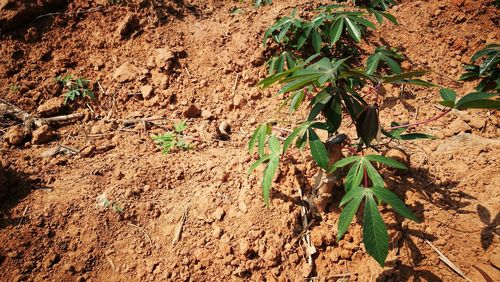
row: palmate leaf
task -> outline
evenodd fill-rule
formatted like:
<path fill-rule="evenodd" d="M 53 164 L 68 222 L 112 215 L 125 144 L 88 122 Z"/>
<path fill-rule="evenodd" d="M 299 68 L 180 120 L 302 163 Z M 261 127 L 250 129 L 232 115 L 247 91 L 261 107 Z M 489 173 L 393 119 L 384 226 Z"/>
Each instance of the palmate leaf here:
<path fill-rule="evenodd" d="M 391 50 L 387 50 L 387 46 L 381 46 L 376 49 L 374 54 L 373 54 L 368 57 L 366 71 L 368 74 L 372 74 L 376 72 L 376 71 L 379 66 L 380 62 L 384 62 L 394 74 L 401 74 L 402 72 L 401 68 L 399 64 L 396 60 L 402 59 L 402 56 L 398 54 Z"/>
<path fill-rule="evenodd" d="M 263 158 L 265 151 L 265 146 L 267 135 L 271 133 L 271 128 L 268 123 L 263 123 L 255 130 L 248 144 L 248 149 L 250 153 L 252 153 L 255 146 L 257 145 L 258 149 L 258 153 L 259 157 Z"/>
<path fill-rule="evenodd" d="M 363 157 L 355 155 L 353 156 L 347 157 L 340 160 L 333 164 L 332 166 L 328 171 L 328 173 L 333 173 L 336 169 L 344 167 L 361 159 Z"/>
<path fill-rule="evenodd" d="M 364 168 L 364 163 L 361 158 L 355 162 L 354 163 L 351 167 L 345 179 L 345 184 L 344 184 L 346 192 L 349 192 L 352 187 L 356 187 L 360 185 L 363 178 Z"/>
<path fill-rule="evenodd" d="M 377 105 L 369 105 L 364 107 L 364 108 L 357 116 L 355 120 L 356 130 L 358 135 L 368 147 L 374 139 L 379 135 L 380 127 L 378 109 Z"/>
<path fill-rule="evenodd" d="M 363 218 L 363 241 L 366 249 L 369 254 L 383 267 L 386 258 L 388 254 L 388 238 L 387 229 L 380 214 L 378 210 L 377 205 L 371 193 L 366 193 L 365 200 L 365 204 Z"/>
<path fill-rule="evenodd" d="M 283 146 L 283 153 L 287 151 L 287 150 L 290 146 L 297 138 L 298 136 L 302 136 L 306 131 L 308 128 L 312 123 L 313 122 L 305 122 L 295 128 L 292 132 L 285 140 Z"/>

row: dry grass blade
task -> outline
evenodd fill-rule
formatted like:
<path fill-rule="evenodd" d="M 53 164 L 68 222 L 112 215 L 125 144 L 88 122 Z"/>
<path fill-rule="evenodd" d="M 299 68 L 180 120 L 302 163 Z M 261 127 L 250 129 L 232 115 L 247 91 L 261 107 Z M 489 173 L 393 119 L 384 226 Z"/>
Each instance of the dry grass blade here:
<path fill-rule="evenodd" d="M 146 232 L 144 229 L 139 226 L 135 225 L 131 223 L 126 223 L 130 226 L 132 226 L 140 230 L 141 230 L 148 240 L 150 244 L 152 249 L 153 249 L 153 243 L 150 237 Z"/>
<path fill-rule="evenodd" d="M 438 255 L 440 259 L 441 260 L 449 267 L 452 269 L 463 278 L 468 281 L 471 282 L 473 281 L 468 278 L 467 278 L 463 272 L 452 262 L 439 250 L 431 243 L 427 240 L 424 241 L 438 254 Z"/>
<path fill-rule="evenodd" d="M 181 238 L 182 231 L 184 226 L 188 211 L 189 207 L 190 206 L 186 206 L 186 207 L 179 223 L 178 227 L 176 228 L 172 242 L 172 246 L 174 246 Z"/>

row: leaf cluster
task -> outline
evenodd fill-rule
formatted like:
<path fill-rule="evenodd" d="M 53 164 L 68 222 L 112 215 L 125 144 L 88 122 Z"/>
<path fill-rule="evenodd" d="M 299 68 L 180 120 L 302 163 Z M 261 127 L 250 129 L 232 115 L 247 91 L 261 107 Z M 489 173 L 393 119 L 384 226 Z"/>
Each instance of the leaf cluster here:
<path fill-rule="evenodd" d="M 65 99 L 64 103 L 66 104 L 69 100 L 73 101 L 77 98 L 83 98 L 88 97 L 91 99 L 95 99 L 93 91 L 89 89 L 90 81 L 86 79 L 81 77 L 75 79 L 73 75 L 69 74 L 63 76 L 59 76 L 54 79 L 63 85 L 67 90 L 63 95 Z"/>
<path fill-rule="evenodd" d="M 187 127 L 185 121 L 181 121 L 181 122 L 174 124 L 174 131 L 170 131 L 165 133 L 161 135 L 152 135 L 151 138 L 153 141 L 161 146 L 163 150 L 162 151 L 163 154 L 168 154 L 174 148 L 178 148 L 184 150 L 189 150 L 194 148 L 194 145 L 188 142 L 182 138 L 182 133 Z"/>
<path fill-rule="evenodd" d="M 465 73 L 458 79 L 464 81 L 475 80 L 479 79 L 480 81 L 475 89 L 479 92 L 486 92 L 492 90 L 500 93 L 500 44 L 488 44 L 481 50 L 477 52 L 472 56 L 470 64 L 465 65 Z M 479 63 L 479 59 L 484 58 L 480 64 Z"/>

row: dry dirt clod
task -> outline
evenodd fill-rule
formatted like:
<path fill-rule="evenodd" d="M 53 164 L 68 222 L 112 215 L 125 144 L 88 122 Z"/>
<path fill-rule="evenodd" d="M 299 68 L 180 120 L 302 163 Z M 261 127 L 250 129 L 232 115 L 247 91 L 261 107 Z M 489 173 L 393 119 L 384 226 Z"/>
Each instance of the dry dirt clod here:
<path fill-rule="evenodd" d="M 150 99 L 152 95 L 154 90 L 152 86 L 150 85 L 145 85 L 140 88 L 140 91 L 144 100 Z"/>
<path fill-rule="evenodd" d="M 9 128 L 3 137 L 6 142 L 11 145 L 16 146 L 20 145 L 26 137 L 26 135 L 24 127 L 20 125 L 16 125 Z"/>
<path fill-rule="evenodd" d="M 96 151 L 96 147 L 94 145 L 90 145 L 81 150 L 79 154 L 83 158 L 91 157 L 95 152 Z"/>
<path fill-rule="evenodd" d="M 35 144 L 42 144 L 50 142 L 55 136 L 55 134 L 52 130 L 48 125 L 42 125 L 42 126 L 38 128 L 32 132 L 32 143 Z"/>
<path fill-rule="evenodd" d="M 248 101 L 244 96 L 240 94 L 236 94 L 233 99 L 233 104 L 235 108 L 242 108 L 246 105 Z"/>
<path fill-rule="evenodd" d="M 196 118 L 200 116 L 201 114 L 201 110 L 194 105 L 195 104 L 191 104 L 183 113 L 184 117 L 189 118 Z"/>
<path fill-rule="evenodd" d="M 139 20 L 134 14 L 130 13 L 128 13 L 119 24 L 117 28 L 117 32 L 122 39 L 134 31 L 139 27 Z"/>
<path fill-rule="evenodd" d="M 0 202 L 3 200 L 8 193 L 8 189 L 7 176 L 3 167 L 4 166 L 0 166 Z"/>
<path fill-rule="evenodd" d="M 54 116 L 57 114 L 65 107 L 64 100 L 62 97 L 53 97 L 46 101 L 37 108 L 37 111 L 40 116 L 45 117 L 49 117 Z"/>
<path fill-rule="evenodd" d="M 223 218 L 225 214 L 225 212 L 222 207 L 217 207 L 217 208 L 212 215 L 214 219 L 221 221 Z"/>
<path fill-rule="evenodd" d="M 125 62 L 119 67 L 115 70 L 112 76 L 114 80 L 115 80 L 121 83 L 127 82 L 135 80 L 138 75 L 139 71 L 139 69 L 131 63 L 129 62 Z"/>
<path fill-rule="evenodd" d="M 166 71 L 170 71 L 172 67 L 173 63 L 174 58 L 175 60 L 175 55 L 170 49 L 166 48 L 159 48 L 155 50 L 154 62 L 158 68 L 164 69 Z"/>

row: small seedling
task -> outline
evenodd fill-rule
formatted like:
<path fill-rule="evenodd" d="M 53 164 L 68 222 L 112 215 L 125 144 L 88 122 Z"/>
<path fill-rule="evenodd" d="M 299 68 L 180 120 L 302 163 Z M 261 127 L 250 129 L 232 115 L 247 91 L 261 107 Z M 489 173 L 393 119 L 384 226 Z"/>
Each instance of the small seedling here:
<path fill-rule="evenodd" d="M 188 142 L 182 138 L 183 134 L 182 133 L 187 127 L 185 121 L 181 121 L 181 122 L 174 124 L 174 130 L 172 133 L 171 131 L 167 132 L 162 135 L 152 135 L 151 138 L 154 142 L 160 145 L 163 149 L 163 154 L 167 154 L 174 148 L 179 148 L 183 150 L 189 150 L 195 147 L 194 145 Z"/>
<path fill-rule="evenodd" d="M 122 213 L 123 211 L 123 207 L 122 209 L 121 205 L 116 202 L 110 202 L 107 197 L 106 194 L 107 193 L 103 193 L 97 197 L 97 207 L 103 209 L 111 208 L 111 210 L 117 213 Z"/>
<path fill-rule="evenodd" d="M 500 44 L 490 44 L 485 46 L 485 48 L 475 53 L 471 59 L 471 63 L 464 66 L 466 72 L 458 79 L 466 81 L 480 79 L 480 83 L 475 88 L 479 92 L 493 90 L 500 93 Z M 485 57 L 481 64 L 477 64 L 480 58 Z"/>
<path fill-rule="evenodd" d="M 11 86 L 10 84 L 9 91 L 12 92 L 16 92 L 20 90 L 20 87 L 18 85 L 14 84 L 12 84 Z"/>
<path fill-rule="evenodd" d="M 78 97 L 84 98 L 89 96 L 91 99 L 95 99 L 94 92 L 89 89 L 90 81 L 86 79 L 81 77 L 76 79 L 75 80 L 72 74 L 68 74 L 64 76 L 60 76 L 56 77 L 56 81 L 62 84 L 68 91 L 63 94 L 65 98 L 65 105 L 69 100 L 74 101 Z"/>

